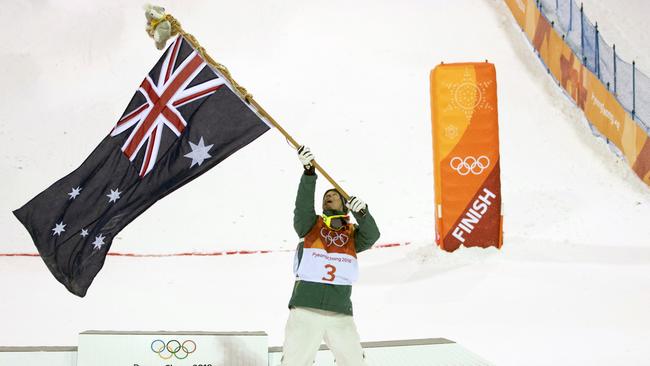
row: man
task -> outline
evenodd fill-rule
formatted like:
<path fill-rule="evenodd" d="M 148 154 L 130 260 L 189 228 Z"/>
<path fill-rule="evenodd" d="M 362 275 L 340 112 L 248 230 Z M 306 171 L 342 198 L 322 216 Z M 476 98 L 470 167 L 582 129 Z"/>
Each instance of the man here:
<path fill-rule="evenodd" d="M 357 278 L 358 267 L 355 254 L 370 248 L 381 235 L 364 201 L 352 196 L 348 203 L 336 189 L 330 189 L 325 193 L 322 203 L 323 214 L 317 217 L 314 207 L 315 186 L 317 177 L 312 163 L 314 156 L 307 147 L 301 146 L 298 151 L 299 158 L 304 168 L 297 195 L 294 213 L 294 228 L 301 239 L 297 248 L 294 266 L 296 278 L 291 299 L 289 303 L 290 313 L 286 326 L 283 350 L 282 366 L 311 366 L 322 340 L 326 343 L 334 355 L 338 366 L 364 366 L 363 354 L 358 333 L 352 316 L 353 312 L 350 297 L 353 283 Z M 349 223 L 348 209 L 352 211 L 358 225 Z"/>

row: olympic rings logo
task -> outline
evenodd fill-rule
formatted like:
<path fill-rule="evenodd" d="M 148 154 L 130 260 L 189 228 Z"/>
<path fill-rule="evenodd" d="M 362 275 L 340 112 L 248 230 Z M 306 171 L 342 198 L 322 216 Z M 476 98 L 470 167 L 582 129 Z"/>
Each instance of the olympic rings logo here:
<path fill-rule="evenodd" d="M 152 341 L 151 346 L 152 351 L 160 356 L 160 358 L 166 360 L 175 357 L 180 360 L 188 357 L 191 353 L 195 352 L 196 348 L 195 342 L 191 340 L 187 340 L 182 343 L 176 340 L 171 340 L 166 343 L 159 339 Z"/>
<path fill-rule="evenodd" d="M 320 234 L 323 239 L 328 247 L 333 244 L 338 247 L 342 247 L 346 245 L 349 241 L 349 237 L 343 233 L 337 233 L 333 231 L 329 230 L 325 228 L 321 228 Z"/>
<path fill-rule="evenodd" d="M 490 166 L 490 159 L 486 156 L 483 155 L 476 158 L 472 156 L 468 156 L 463 159 L 459 157 L 455 157 L 451 159 L 450 163 L 450 167 L 463 177 L 471 173 L 475 175 L 480 175 L 486 169 Z"/>

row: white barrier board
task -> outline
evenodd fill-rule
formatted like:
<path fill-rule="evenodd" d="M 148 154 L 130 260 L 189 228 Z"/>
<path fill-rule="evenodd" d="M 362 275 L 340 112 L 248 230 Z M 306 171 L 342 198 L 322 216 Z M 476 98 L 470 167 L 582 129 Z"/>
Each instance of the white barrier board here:
<path fill-rule="evenodd" d="M 53 366 L 76 366 L 77 356 L 77 347 L 0 347 L 0 366 Z"/>
<path fill-rule="evenodd" d="M 262 332 L 222 333 L 196 332 L 102 332 L 90 331 L 80 334 L 79 353 L 76 347 L 0 347 L 0 366 L 18 365 L 23 366 L 109 366 L 183 366 L 187 365 L 198 366 L 236 365 L 241 366 L 279 366 L 281 362 L 282 347 L 267 348 L 267 335 Z M 441 338 L 428 339 L 376 342 L 362 342 L 367 366 L 494 366 L 455 342 Z M 330 350 L 323 344 L 316 356 L 314 366 L 335 366 L 336 362 Z"/>
<path fill-rule="evenodd" d="M 362 342 L 367 366 L 401 366 L 405 365 L 412 366 L 493 366 L 493 365 L 454 342 L 443 338 L 427 339 L 377 342 Z M 322 345 L 316 357 L 314 366 L 336 366 L 335 360 L 327 346 Z M 270 347 L 269 352 L 269 366 L 279 366 L 282 354 L 282 347 Z"/>
<path fill-rule="evenodd" d="M 236 332 L 228 333 L 206 332 L 126 332 L 104 331 L 88 331 L 80 334 L 79 341 L 77 365 L 82 366 L 212 366 L 222 365 L 243 366 L 267 366 L 268 354 L 268 344 L 266 332 Z"/>

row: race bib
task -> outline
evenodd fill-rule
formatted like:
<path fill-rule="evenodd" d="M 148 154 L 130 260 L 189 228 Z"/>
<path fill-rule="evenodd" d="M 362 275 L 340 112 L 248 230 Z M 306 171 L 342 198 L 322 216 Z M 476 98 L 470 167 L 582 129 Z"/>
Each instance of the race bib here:
<path fill-rule="evenodd" d="M 303 255 L 299 261 L 297 252 L 294 262 L 294 272 L 300 279 L 305 281 L 341 285 L 350 285 L 358 279 L 358 271 L 354 235 L 355 230 L 354 225 L 350 224 L 339 230 L 334 230 L 326 226 L 320 216 L 316 223 L 303 240 Z"/>
<path fill-rule="evenodd" d="M 358 279 L 358 264 L 356 258 L 347 254 L 339 253 L 329 253 L 323 249 L 313 248 L 304 248 L 302 258 L 299 264 L 296 273 L 299 278 L 306 281 L 340 285 L 351 285 Z"/>

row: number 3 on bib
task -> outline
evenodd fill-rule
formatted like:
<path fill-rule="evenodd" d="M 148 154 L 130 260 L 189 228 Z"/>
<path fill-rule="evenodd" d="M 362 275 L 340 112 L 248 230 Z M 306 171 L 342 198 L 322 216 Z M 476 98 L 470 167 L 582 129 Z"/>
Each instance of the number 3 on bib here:
<path fill-rule="evenodd" d="M 327 274 L 329 277 L 323 277 L 322 280 L 325 281 L 330 281 L 328 282 L 334 281 L 334 280 L 336 277 L 334 273 L 336 272 L 336 267 L 330 264 L 328 264 L 324 266 L 328 271 Z"/>

